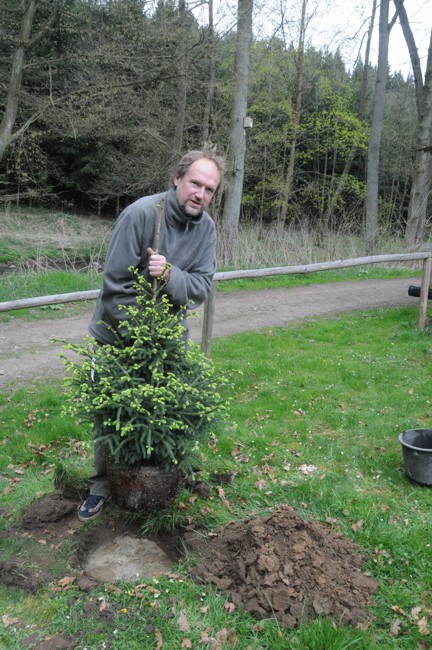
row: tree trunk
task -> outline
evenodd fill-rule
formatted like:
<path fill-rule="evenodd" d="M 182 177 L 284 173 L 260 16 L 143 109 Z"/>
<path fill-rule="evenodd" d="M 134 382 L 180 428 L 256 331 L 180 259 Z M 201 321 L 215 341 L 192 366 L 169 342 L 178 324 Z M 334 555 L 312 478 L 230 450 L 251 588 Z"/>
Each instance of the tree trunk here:
<path fill-rule="evenodd" d="M 209 26 L 209 47 L 210 65 L 208 85 L 206 100 L 204 108 L 203 127 L 203 142 L 204 146 L 208 145 L 209 143 L 211 128 L 211 118 L 214 92 L 216 68 L 215 64 L 214 35 L 213 1 L 214 0 L 209 0 L 208 6 Z"/>
<path fill-rule="evenodd" d="M 432 153 L 431 140 L 432 118 L 432 31 L 430 38 L 424 84 L 417 48 L 402 0 L 394 0 L 409 53 L 413 69 L 416 94 L 416 102 L 419 126 L 416 155 L 405 238 L 407 249 L 414 249 L 422 240 L 427 213 L 427 208 L 432 180 Z"/>
<path fill-rule="evenodd" d="M 22 3 L 22 18 L 18 46 L 13 56 L 10 79 L 5 111 L 0 126 L 0 162 L 5 153 L 10 142 L 16 118 L 21 87 L 26 48 L 28 43 L 35 13 L 37 8 L 37 4 L 36 0 L 31 0 L 28 4 Z"/>
<path fill-rule="evenodd" d="M 376 12 L 377 4 L 377 0 L 373 0 L 373 4 L 366 45 L 364 66 L 362 80 L 362 84 L 358 108 L 357 115 L 360 120 L 364 120 L 366 112 L 367 98 L 368 75 L 371 43 Z M 333 193 L 323 221 L 327 224 L 331 222 L 336 204 L 344 189 L 348 175 L 350 171 L 353 162 L 357 153 L 357 148 L 353 147 L 346 159 L 343 171 L 339 179 L 337 186 Z"/>
<path fill-rule="evenodd" d="M 286 175 L 281 208 L 279 218 L 279 227 L 285 225 L 287 217 L 288 207 L 291 195 L 294 175 L 294 167 L 297 141 L 299 130 L 301 111 L 303 84 L 304 62 L 304 51 L 306 24 L 306 8 L 308 0 L 302 0 L 299 41 L 297 50 L 296 65 L 296 78 L 295 105 L 292 120 L 292 135 L 290 149 L 288 166 Z"/>
<path fill-rule="evenodd" d="M 179 20 L 179 25 L 178 32 L 179 36 L 178 57 L 177 103 L 177 108 L 173 148 L 180 156 L 183 148 L 183 137 L 185 121 L 187 96 L 187 34 L 185 25 L 186 13 L 186 7 L 185 0 L 179 0 L 178 8 Z"/>
<path fill-rule="evenodd" d="M 388 72 L 388 58 L 389 26 L 388 22 L 389 10 L 389 0 L 381 0 L 379 24 L 379 41 L 377 75 L 375 88 L 372 121 L 370 142 L 368 151 L 367 170 L 367 190 L 365 225 L 366 255 L 373 255 L 375 250 L 378 227 L 378 205 L 380 148 L 383 125 L 385 95 Z"/>
<path fill-rule="evenodd" d="M 47 32 L 57 21 L 60 14 L 58 0 L 55 1 L 51 16 L 46 25 L 37 32 L 34 36 L 30 38 L 34 17 L 38 7 L 38 0 L 22 0 L 20 7 L 22 14 L 20 30 L 17 47 L 13 56 L 9 84 L 8 92 L 5 103 L 5 108 L 0 126 L 0 161 L 2 160 L 10 144 L 18 136 L 13 131 L 15 124 L 17 113 L 26 53 L 43 39 Z M 33 120 L 29 120 L 27 124 L 30 124 Z M 23 133 L 21 129 L 18 133 Z"/>
<path fill-rule="evenodd" d="M 425 79 L 424 94 L 424 110 L 421 117 L 413 179 L 406 232 L 406 244 L 408 248 L 415 248 L 422 240 L 427 213 L 427 208 L 432 179 L 432 160 L 430 138 L 432 123 L 432 38 L 428 56 L 428 66 Z"/>
<path fill-rule="evenodd" d="M 242 196 L 244 173 L 244 164 L 246 148 L 244 125 L 244 118 L 246 117 L 249 67 L 249 54 L 252 37 L 252 22 L 253 0 L 238 0 L 238 16 L 236 50 L 235 71 L 235 86 L 232 109 L 228 161 L 228 181 L 223 212 L 223 220 L 224 246 L 223 255 L 226 263 L 230 264 L 234 263 Z"/>

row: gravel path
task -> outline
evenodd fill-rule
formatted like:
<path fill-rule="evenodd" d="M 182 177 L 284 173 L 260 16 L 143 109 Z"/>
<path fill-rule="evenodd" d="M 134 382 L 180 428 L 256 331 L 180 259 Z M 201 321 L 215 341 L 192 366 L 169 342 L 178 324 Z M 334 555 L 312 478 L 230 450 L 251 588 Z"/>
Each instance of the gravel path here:
<path fill-rule="evenodd" d="M 401 305 L 418 305 L 419 299 L 408 296 L 408 287 L 412 284 L 419 284 L 419 278 L 401 278 L 385 280 L 368 280 L 352 282 L 342 282 L 291 288 L 280 288 L 217 294 L 213 334 L 214 338 L 226 336 L 234 333 L 271 326 L 284 326 L 291 322 L 348 311 L 377 309 Z M 79 315 L 56 320 L 25 321 L 18 319 L 0 325 L 0 388 L 22 386 L 48 376 L 63 376 L 64 366 L 57 354 L 61 346 L 52 342 L 51 337 L 77 341 L 86 335 L 93 305 L 88 310 Z M 202 308 L 199 317 L 190 318 L 191 334 L 193 339 L 199 341 L 201 336 Z"/>

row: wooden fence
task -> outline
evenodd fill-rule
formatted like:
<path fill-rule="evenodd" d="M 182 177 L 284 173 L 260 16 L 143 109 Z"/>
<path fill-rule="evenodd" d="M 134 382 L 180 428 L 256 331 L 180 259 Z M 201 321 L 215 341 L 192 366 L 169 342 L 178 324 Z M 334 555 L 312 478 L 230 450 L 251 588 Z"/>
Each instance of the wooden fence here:
<path fill-rule="evenodd" d="M 219 282 L 237 279 L 266 277 L 280 275 L 304 274 L 381 263 L 422 261 L 422 274 L 421 283 L 418 326 L 423 329 L 426 323 L 427 308 L 429 287 L 431 282 L 431 253 L 427 252 L 413 253 L 381 255 L 302 265 L 266 268 L 262 269 L 218 272 L 214 275 L 210 294 L 204 306 L 204 313 L 201 343 L 201 350 L 206 356 L 210 355 L 217 288 Z M 36 297 L 0 303 L 0 312 L 4 312 L 19 309 L 30 308 L 63 303 L 97 299 L 100 290 L 92 290 L 70 293 Z"/>

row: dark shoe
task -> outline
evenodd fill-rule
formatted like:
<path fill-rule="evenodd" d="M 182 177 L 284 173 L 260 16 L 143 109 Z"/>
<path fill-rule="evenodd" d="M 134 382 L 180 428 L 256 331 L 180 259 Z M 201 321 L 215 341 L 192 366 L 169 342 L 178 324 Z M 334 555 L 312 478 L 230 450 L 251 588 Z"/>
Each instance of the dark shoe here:
<path fill-rule="evenodd" d="M 78 510 L 78 518 L 82 521 L 88 521 L 98 516 L 101 512 L 106 499 L 105 497 L 96 495 L 89 495 Z"/>

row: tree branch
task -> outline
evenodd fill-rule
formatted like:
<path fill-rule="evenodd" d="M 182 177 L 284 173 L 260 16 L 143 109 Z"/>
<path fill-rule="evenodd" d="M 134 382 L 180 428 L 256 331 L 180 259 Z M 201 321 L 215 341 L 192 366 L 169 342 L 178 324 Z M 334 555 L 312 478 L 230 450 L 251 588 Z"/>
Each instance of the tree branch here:
<path fill-rule="evenodd" d="M 395 5 L 409 53 L 413 70 L 416 94 L 416 99 L 417 111 L 420 119 L 422 113 L 424 100 L 423 85 L 423 78 L 418 51 L 412 31 L 409 22 L 403 0 L 394 0 Z"/>
<path fill-rule="evenodd" d="M 52 12 L 50 17 L 44 26 L 33 36 L 28 41 L 26 45 L 26 49 L 28 50 L 32 49 L 38 45 L 45 37 L 50 29 L 58 22 L 60 15 L 60 0 L 55 0 Z"/>

